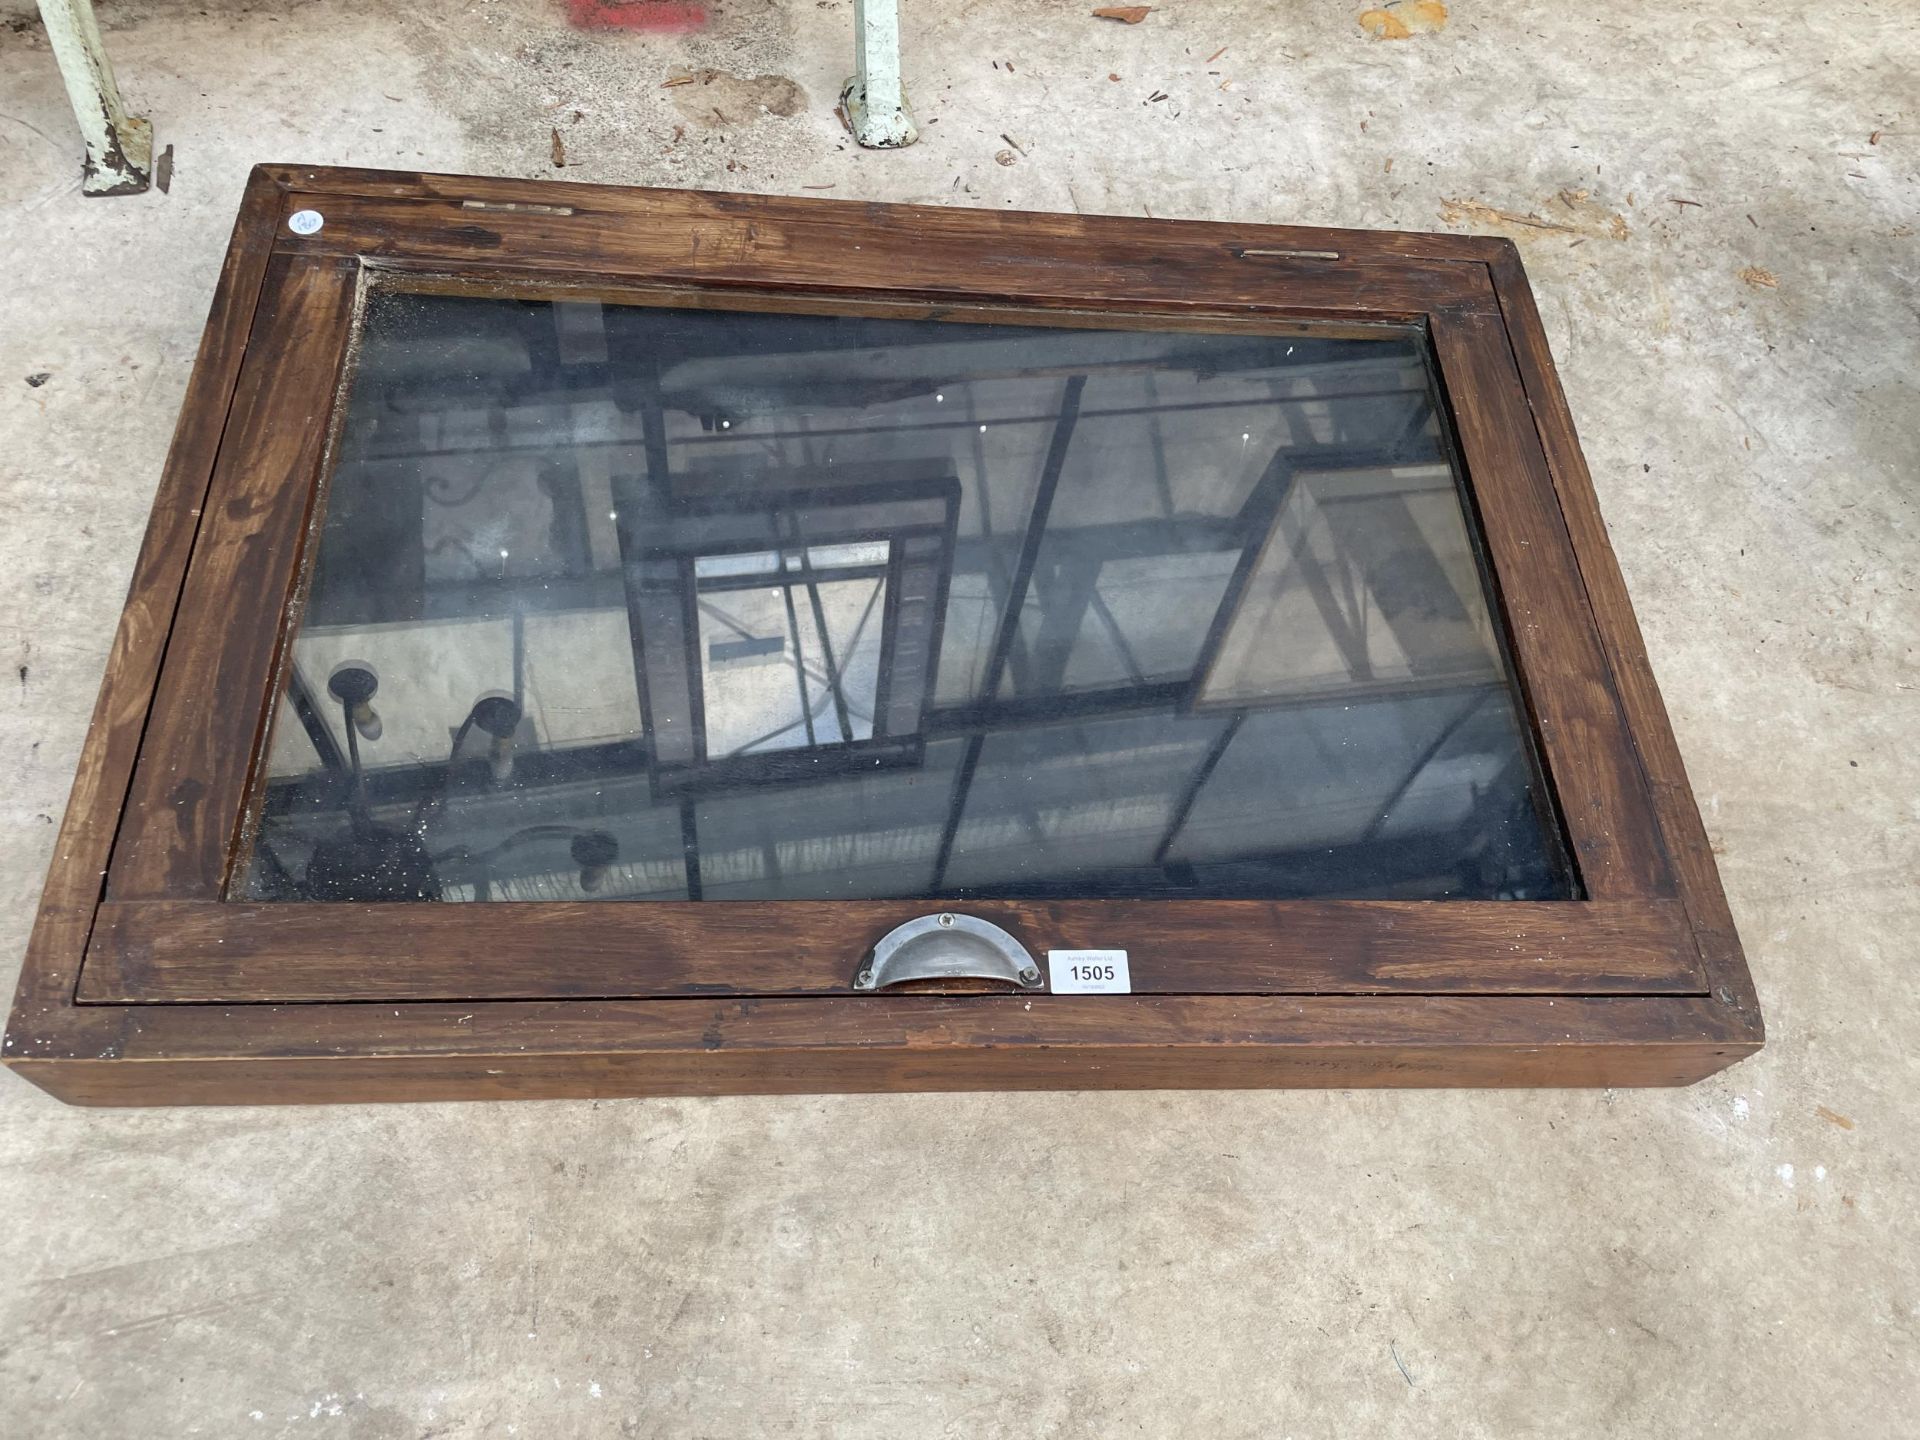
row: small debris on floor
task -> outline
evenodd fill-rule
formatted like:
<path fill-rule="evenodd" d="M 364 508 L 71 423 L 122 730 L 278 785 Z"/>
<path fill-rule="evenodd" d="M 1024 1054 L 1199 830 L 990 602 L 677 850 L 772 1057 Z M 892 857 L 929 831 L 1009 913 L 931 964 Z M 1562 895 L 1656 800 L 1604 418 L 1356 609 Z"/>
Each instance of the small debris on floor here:
<path fill-rule="evenodd" d="M 1779 283 L 1778 278 L 1767 269 L 1757 266 L 1749 266 L 1739 271 L 1739 278 L 1749 285 L 1756 288 L 1773 289 L 1777 288 Z"/>
<path fill-rule="evenodd" d="M 1542 208 L 1557 204 L 1564 218 L 1550 218 L 1534 211 L 1522 212 L 1496 207 L 1474 198 L 1442 198 L 1441 219 L 1448 224 L 1468 224 L 1492 230 L 1510 228 L 1519 232 L 1516 238 L 1538 238 L 1538 232 L 1551 232 L 1623 241 L 1632 233 L 1623 215 L 1592 199 L 1590 192 L 1584 189 L 1560 189 Z"/>
<path fill-rule="evenodd" d="M 51 372 L 41 372 L 31 373 L 25 377 L 25 382 L 29 387 L 38 388 L 47 383 L 52 377 Z"/>
<path fill-rule="evenodd" d="M 1415 35 L 1433 33 L 1445 28 L 1450 14 L 1443 0 L 1391 0 L 1386 5 L 1364 11 L 1358 17 L 1359 26 L 1377 40 L 1405 40 Z"/>
<path fill-rule="evenodd" d="M 558 129 L 554 128 L 551 132 L 551 155 L 552 165 L 556 168 L 564 168 L 567 162 L 564 143 Z"/>
<path fill-rule="evenodd" d="M 1003 149 L 995 153 L 995 161 L 1002 166 L 1013 166 L 1016 162 L 1016 157 L 1013 151 L 1008 149 Z"/>
<path fill-rule="evenodd" d="M 154 171 L 154 185 L 163 193 L 169 192 L 174 168 L 174 145 L 168 144 L 155 162 Z"/>
<path fill-rule="evenodd" d="M 682 114 L 697 125 L 710 129 L 748 123 L 770 116 L 793 117 L 806 109 L 809 101 L 805 91 L 788 76 L 773 74 L 743 76 L 708 67 L 689 71 L 675 68 L 662 88 L 676 88 L 673 101 Z"/>
<path fill-rule="evenodd" d="M 1095 17 L 1132 25 L 1140 24 L 1155 7 L 1147 5 L 1135 5 L 1133 6 L 1111 6 L 1095 8 L 1091 13 Z"/>

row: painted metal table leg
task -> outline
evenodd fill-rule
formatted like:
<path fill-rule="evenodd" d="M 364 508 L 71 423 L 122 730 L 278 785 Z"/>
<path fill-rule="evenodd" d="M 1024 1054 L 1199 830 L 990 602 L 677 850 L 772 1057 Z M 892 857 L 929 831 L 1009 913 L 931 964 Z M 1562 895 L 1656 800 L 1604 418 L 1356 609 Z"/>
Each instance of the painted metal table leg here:
<path fill-rule="evenodd" d="M 39 8 L 85 142 L 82 191 L 90 195 L 116 195 L 143 192 L 149 187 L 152 161 L 152 128 L 148 119 L 126 115 L 89 0 L 39 0 Z"/>
<path fill-rule="evenodd" d="M 843 88 L 841 99 L 858 144 L 872 148 L 894 148 L 912 144 L 917 138 L 917 127 L 908 108 L 900 63 L 899 0 L 855 0 L 856 71 Z"/>

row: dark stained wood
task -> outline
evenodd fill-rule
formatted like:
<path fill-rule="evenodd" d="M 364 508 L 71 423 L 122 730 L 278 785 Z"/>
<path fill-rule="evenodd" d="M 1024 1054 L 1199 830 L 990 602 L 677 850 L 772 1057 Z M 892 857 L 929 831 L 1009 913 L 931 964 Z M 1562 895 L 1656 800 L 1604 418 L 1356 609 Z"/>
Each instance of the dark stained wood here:
<path fill-rule="evenodd" d="M 108 880 L 108 894 L 120 900 L 218 895 L 244 800 L 251 756 L 270 708 L 270 689 L 281 639 L 281 624 L 328 439 L 347 342 L 357 267 L 349 261 L 276 257 L 268 273 L 249 351 L 256 359 L 243 373 L 207 502 L 212 515 L 189 570 L 149 732 L 127 803 L 127 814 Z"/>
<path fill-rule="evenodd" d="M 1388 317 L 1365 320 L 1300 319 L 1243 308 L 1189 305 L 1177 310 L 1136 307 L 1120 309 L 1068 304 L 1053 306 L 1019 305 L 967 298 L 892 298 L 840 294 L 819 290 L 764 290 L 747 287 L 713 288 L 679 282 L 649 283 L 643 280 L 584 282 L 576 276 L 528 276 L 525 272 L 482 265 L 462 266 L 455 276 L 434 267 L 419 268 L 389 259 L 369 268 L 368 283 L 409 293 L 499 298 L 557 299 L 698 309 L 829 315 L 1074 329 L 1125 329 L 1143 331 L 1305 335 L 1331 339 L 1373 339 L 1404 334 L 1419 322 Z M 1021 369 L 1019 375 L 1074 373 L 1064 367 L 1056 371 Z"/>
<path fill-rule="evenodd" d="M 1515 246 L 1504 240 L 1491 268 L 1510 339 L 1594 614 L 1642 766 L 1648 776 L 1660 828 L 1699 943 L 1712 994 L 1736 1014 L 1757 1047 L 1764 1034 L 1758 1001 L 1711 850 L 1607 530 L 1534 299 Z"/>
<path fill-rule="evenodd" d="M 284 188 L 324 210 L 323 197 L 444 202 L 474 221 L 497 216 L 518 214 L 518 207 L 565 208 L 608 216 L 637 227 L 652 223 L 745 219 L 813 223 L 828 215 L 836 225 L 892 227 L 940 243 L 967 247 L 989 238 L 1038 250 L 1073 241 L 1173 247 L 1216 244 L 1223 235 L 1238 248 L 1296 254 L 1333 252 L 1343 259 L 1400 258 L 1489 263 L 1501 254 L 1501 239 L 1469 235 L 1212 222 L 832 200 L 816 197 L 752 195 L 329 167 L 263 166 Z"/>
<path fill-rule="evenodd" d="M 861 957 L 893 926 L 942 908 L 936 901 L 779 902 L 777 928 L 764 907 L 743 902 L 523 903 L 419 906 L 398 932 L 392 905 L 111 902 L 102 907 L 79 996 L 83 1002 L 207 1002 L 495 999 L 572 996 L 846 994 Z M 970 901 L 956 907 L 1005 927 L 1043 961 L 1045 949 L 1126 948 L 1136 993 L 1697 993 L 1701 987 L 1683 912 L 1676 902 L 1087 901 L 1049 902 Z"/>
<path fill-rule="evenodd" d="M 1433 340 L 1485 541 L 1522 688 L 1589 896 L 1600 899 L 1672 895 L 1673 885 L 1649 796 L 1594 629 L 1594 620 L 1499 320 L 1477 313 L 1435 315 Z"/>
<path fill-rule="evenodd" d="M 256 168 L 244 192 L 132 578 L 70 794 L 16 992 L 3 1055 L 10 1060 L 66 1023 L 120 815 L 226 420 L 281 211 L 282 190 L 273 178 Z"/>
<path fill-rule="evenodd" d="M 74 1103 L 109 1104 L 1036 1087 L 1685 1083 L 1730 1064 L 1762 1043 L 1754 992 L 1513 247 L 1492 239 L 864 205 L 271 166 L 250 183 L 76 783 L 4 1044 L 5 1063 Z M 968 904 L 1001 917 L 1034 948 L 1128 945 L 1138 984 L 1184 991 L 1126 996 L 827 994 L 882 931 L 930 901 L 765 911 L 736 905 L 331 907 L 226 905 L 218 899 L 271 689 L 285 608 L 317 485 L 357 270 L 404 283 L 511 290 L 693 286 L 722 304 L 943 306 L 1023 308 L 1049 320 L 1227 326 L 1430 324 L 1525 689 L 1590 896 L 1570 904 L 1205 903 L 1184 917 L 1148 903 Z M 283 218 L 307 204 L 328 216 L 320 236 L 293 237 Z M 1204 950 L 1208 964 L 1180 971 L 1178 947 Z M 709 985 L 762 990 L 715 1000 Z"/>
<path fill-rule="evenodd" d="M 1754 1044 L 1657 1040 L 1526 1046 L 1480 1039 L 1467 1037 L 1419 1044 L 1361 1043 L 1232 1047 L 1203 1039 L 1160 1049 L 1036 1044 L 1016 1040 L 997 1050 L 952 1049 L 926 1056 L 862 1045 L 797 1053 L 683 1052 L 664 1057 L 626 1049 L 560 1057 L 526 1054 L 413 1059 L 370 1053 L 348 1064 L 326 1059 L 182 1060 L 143 1065 L 114 1060 L 14 1063 L 18 1073 L 70 1104 L 92 1106 L 356 1103 L 734 1095 L 1061 1090 L 1460 1087 L 1585 1087 L 1686 1086 L 1752 1054 Z"/>
<path fill-rule="evenodd" d="M 1494 316 L 1485 265 L 1449 263 L 1460 276 L 1441 289 L 1442 299 L 1483 296 L 1487 308 L 1446 309 L 1434 316 L 1435 341 L 1449 370 L 1461 373 L 1459 431 L 1486 517 L 1485 532 L 1502 596 L 1525 616 L 1511 615 L 1522 677 L 1538 676 L 1529 692 L 1550 771 L 1560 785 L 1565 820 L 1591 894 L 1606 900 L 1671 894 L 1644 789 L 1593 639 L 1592 625 L 1547 484 L 1544 458 L 1526 423 L 1510 355 Z M 269 688 L 270 672 L 249 667 L 267 650 L 256 644 L 249 652 L 210 639 L 196 669 L 183 671 L 190 694 L 222 694 L 215 722 L 163 727 L 151 738 L 108 889 L 115 899 L 213 897 L 242 821 L 244 787 L 205 785 L 211 755 L 238 753 Z M 254 549 L 183 608 L 182 629 L 216 638 L 227 613 L 278 616 L 294 579 L 298 547 L 290 541 Z M 300 371 L 275 379 L 295 413 L 257 426 L 265 435 L 314 435 L 313 396 L 331 391 L 333 370 Z M 664 222 L 643 229 L 640 248 L 622 234 L 608 238 L 601 264 L 646 271 L 655 251 L 697 249 L 697 238 Z M 268 308 L 256 339 L 263 352 L 309 362 L 312 348 L 297 340 L 305 321 Z M 1615 988 L 1637 971 L 1598 963 L 1586 976 L 1565 968 L 1551 988 L 1597 992 Z M 1683 941 L 1658 975 L 1675 984 L 1684 964 L 1691 989 L 1705 986 L 1692 943 Z M 838 233 L 818 246 L 818 263 L 846 266 L 847 240 Z M 321 235 L 340 233 L 355 213 L 335 207 Z M 272 968 L 256 946 L 251 979 L 265 988 Z M 765 292 L 725 291 L 732 303 L 768 304 Z M 262 516 L 289 534 L 290 504 Z M 1082 291 L 1107 298 L 1111 282 L 1083 278 Z M 258 476 L 259 466 L 238 460 L 223 476 Z M 509 212 L 512 223 L 554 223 L 545 215 Z M 1591 962 L 1603 949 L 1595 945 L 1560 952 Z M 1217 284 L 1197 286 L 1189 302 L 1213 299 Z M 874 207 L 838 205 L 825 213 L 864 215 Z M 447 964 L 479 964 L 470 946 Z M 318 466 L 317 451 L 291 457 L 302 466 Z M 806 308 L 819 308 L 822 295 L 797 297 Z M 774 234 L 771 220 L 755 220 L 757 233 Z M 515 964 L 509 982 L 524 983 L 526 969 Z M 227 680 L 207 683 L 216 660 Z M 266 494 L 292 494 L 277 478 Z M 1125 312 L 1109 312 L 1108 323 L 1127 323 Z M 498 263 L 498 247 L 484 247 L 489 264 Z M 1145 264 L 1157 255 L 1134 242 Z M 1217 247 L 1197 247 L 1215 265 Z M 1369 983 L 1363 967 L 1348 983 Z M 827 296 L 854 311 L 867 306 Z M 299 263 L 322 263 L 302 251 Z M 271 999 L 270 987 L 248 994 Z M 288 207 L 312 201 L 295 194 Z"/>
<path fill-rule="evenodd" d="M 380 200 L 333 201 L 324 195 L 296 193 L 288 201 L 325 214 L 324 228 L 308 237 L 282 231 L 277 244 L 289 254 L 361 257 L 416 267 L 506 266 L 533 276 L 623 278 L 774 290 L 827 288 L 835 293 L 990 299 L 1027 305 L 1084 305 L 1088 299 L 1171 310 L 1234 307 L 1257 313 L 1415 321 L 1437 306 L 1495 308 L 1485 265 L 1407 255 L 1349 254 L 1322 260 L 1314 250 L 1257 245 L 1236 226 L 1187 222 L 1178 243 L 1144 238 L 1119 225 L 1088 232 L 1069 229 L 1044 238 L 1013 215 L 979 211 L 805 202 L 689 208 L 679 192 L 638 192 L 639 204 L 598 204 L 590 191 L 567 213 L 471 210 L 454 201 Z"/>
<path fill-rule="evenodd" d="M 17 1062 L 24 1074 L 76 1104 L 137 1104 L 348 1101 L 922 1090 L 1475 1085 L 1669 1085 L 1690 1083 L 1752 1052 L 1754 1042 L 1728 1033 L 1723 1006 L 1701 999 L 1019 997 L 802 999 L 391 1006 L 135 1007 L 103 1048 Z"/>

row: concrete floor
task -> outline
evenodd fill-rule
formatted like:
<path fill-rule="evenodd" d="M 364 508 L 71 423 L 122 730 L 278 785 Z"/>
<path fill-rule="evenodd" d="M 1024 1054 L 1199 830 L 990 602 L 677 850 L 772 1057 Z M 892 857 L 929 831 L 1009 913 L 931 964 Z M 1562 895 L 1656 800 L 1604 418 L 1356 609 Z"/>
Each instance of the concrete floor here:
<path fill-rule="evenodd" d="M 1368 37 L 1356 1 L 1169 3 L 1129 28 L 1059 0 L 908 2 L 909 73 L 926 139 L 905 154 L 858 153 L 832 114 L 852 22 L 845 0 L 723 0 L 694 36 L 581 35 L 552 0 L 397 6 L 361 0 L 102 2 L 124 89 L 177 155 L 170 194 L 82 201 L 75 138 L 44 37 L 14 0 L 0 17 L 0 569 L 0 982 L 10 987 L 244 173 L 263 159 L 549 176 L 556 126 L 574 179 L 1047 209 L 1512 233 L 1521 242 L 1765 1003 L 1772 1039 L 1762 1056 L 1682 1092 L 973 1096 L 86 1113 L 0 1082 L 0 1430 L 9 1436 L 749 1436 L 1912 1435 L 1920 1320 L 1913 938 L 1920 930 L 1920 534 L 1919 40 L 1904 7 L 1818 0 L 1587 6 L 1458 0 L 1444 29 L 1394 42 Z M 674 65 L 725 71 L 712 85 L 660 88 Z"/>

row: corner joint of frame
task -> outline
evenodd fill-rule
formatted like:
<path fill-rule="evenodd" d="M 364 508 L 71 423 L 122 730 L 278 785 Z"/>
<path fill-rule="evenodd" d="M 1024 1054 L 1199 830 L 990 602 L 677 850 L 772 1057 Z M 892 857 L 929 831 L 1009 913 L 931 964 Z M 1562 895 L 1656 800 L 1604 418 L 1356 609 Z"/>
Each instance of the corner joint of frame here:
<path fill-rule="evenodd" d="M 254 165 L 249 172 L 247 186 L 249 190 L 256 188 L 269 189 L 284 194 L 293 188 L 299 167 L 279 162 L 262 162 Z"/>

